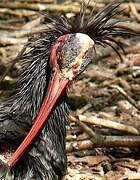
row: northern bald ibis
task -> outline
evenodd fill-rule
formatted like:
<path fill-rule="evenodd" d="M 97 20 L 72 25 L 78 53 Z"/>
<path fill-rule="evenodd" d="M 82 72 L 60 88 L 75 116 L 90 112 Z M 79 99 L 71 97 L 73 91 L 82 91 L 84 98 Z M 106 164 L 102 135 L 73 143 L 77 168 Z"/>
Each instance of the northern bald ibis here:
<path fill-rule="evenodd" d="M 76 26 L 67 20 L 64 16 L 51 18 L 49 23 L 46 22 L 47 17 L 43 17 L 41 23 L 45 29 L 31 36 L 28 41 L 20 58 L 20 63 L 22 66 L 23 71 L 16 84 L 16 88 L 9 98 L 0 106 L 0 150 L 1 154 L 0 169 L 0 173 L 1 179 L 20 180 L 59 180 L 65 175 L 67 168 L 67 161 L 65 145 L 66 126 L 68 122 L 67 120 L 67 116 L 69 112 L 66 89 L 68 84 L 76 78 L 80 73 L 86 69 L 87 65 L 94 61 L 95 53 L 95 46 L 105 44 L 110 46 L 119 54 L 114 43 L 120 48 L 118 43 L 113 36 L 125 34 L 134 34 L 130 31 L 117 26 L 118 20 L 112 19 L 115 15 L 120 13 L 119 3 L 112 3 L 106 7 L 96 15 L 94 15 L 93 10 L 90 15 L 86 17 L 85 12 L 85 5 L 82 5 L 80 15 Z"/>

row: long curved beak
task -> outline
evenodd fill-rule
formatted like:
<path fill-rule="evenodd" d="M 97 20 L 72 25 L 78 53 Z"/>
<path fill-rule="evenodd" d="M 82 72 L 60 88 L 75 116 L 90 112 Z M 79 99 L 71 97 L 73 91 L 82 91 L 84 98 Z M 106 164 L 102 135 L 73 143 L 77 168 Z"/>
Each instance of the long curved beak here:
<path fill-rule="evenodd" d="M 18 160 L 25 151 L 30 144 L 36 136 L 38 133 L 42 128 L 44 124 L 48 118 L 49 115 L 55 104 L 67 85 L 69 81 L 70 80 L 66 78 L 61 76 L 61 74 L 56 70 L 53 74 L 51 80 L 45 97 L 43 101 L 43 103 L 37 116 L 34 123 L 31 128 L 29 132 L 23 141 L 14 153 L 8 162 L 8 166 L 11 168 Z"/>

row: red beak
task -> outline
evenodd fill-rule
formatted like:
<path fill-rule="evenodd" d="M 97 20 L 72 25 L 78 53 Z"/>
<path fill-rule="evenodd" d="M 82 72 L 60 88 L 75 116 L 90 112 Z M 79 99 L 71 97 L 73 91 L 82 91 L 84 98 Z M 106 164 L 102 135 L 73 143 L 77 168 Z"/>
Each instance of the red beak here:
<path fill-rule="evenodd" d="M 69 81 L 69 79 L 62 76 L 59 70 L 56 66 L 58 67 L 56 59 L 57 61 L 56 51 L 62 42 L 58 41 L 54 46 L 51 55 L 51 63 L 53 67 L 55 70 L 53 74 L 52 75 L 51 79 L 47 92 L 40 110 L 36 118 L 34 123 L 29 132 L 23 141 L 14 153 L 8 162 L 8 166 L 11 167 L 16 163 L 23 153 L 24 153 L 28 146 L 32 141 L 41 129 L 43 126 L 49 115 L 57 100 L 60 96 L 64 90 Z M 63 38 L 64 37 L 60 38 L 63 39 Z"/>
<path fill-rule="evenodd" d="M 65 78 L 61 78 L 59 73 L 55 71 L 52 77 L 51 81 L 49 85 L 47 93 L 44 99 L 43 103 L 39 112 L 37 116 L 33 125 L 28 134 L 23 141 L 16 151 L 14 153 L 11 158 L 8 162 L 8 165 L 11 167 L 15 164 L 23 153 L 24 153 L 28 146 L 32 141 L 38 133 L 47 119 L 51 111 L 57 100 L 60 96 L 65 88 L 69 81 L 69 79 Z"/>

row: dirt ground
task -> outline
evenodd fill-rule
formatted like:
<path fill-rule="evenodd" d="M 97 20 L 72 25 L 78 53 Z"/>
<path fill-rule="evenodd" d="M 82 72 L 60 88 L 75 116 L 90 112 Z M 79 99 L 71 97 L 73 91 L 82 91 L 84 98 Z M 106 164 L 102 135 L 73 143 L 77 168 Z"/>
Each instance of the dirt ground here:
<path fill-rule="evenodd" d="M 130 36 L 116 37 L 117 41 L 122 45 L 125 50 L 125 55 L 120 49 L 119 51 L 122 57 L 121 60 L 112 48 L 96 46 L 96 56 L 92 63 L 85 72 L 80 75 L 76 81 L 71 84 L 68 90 L 69 103 L 72 110 L 69 118 L 70 124 L 67 128 L 67 132 L 66 143 L 68 159 L 68 173 L 63 180 L 127 180 L 140 179 L 140 154 L 139 150 L 140 142 L 140 138 L 139 134 L 140 128 L 140 46 L 140 36 Z M 20 71 L 20 65 L 17 58 L 15 59 L 25 43 L 30 33 L 34 33 L 39 30 L 40 14 L 37 12 L 44 10 L 49 14 L 58 13 L 62 13 L 72 21 L 79 13 L 80 5 L 80 1 L 66 1 L 40 0 L 30 0 L 4 1 L 0 1 L 0 103 L 10 93 L 13 88 Z M 115 17 L 118 19 L 124 19 L 123 26 L 133 30 L 137 33 L 140 33 L 140 0 L 128 1 L 123 0 L 120 5 L 123 9 L 122 14 Z M 87 7 L 87 14 L 91 11 L 92 7 L 95 6 L 95 14 L 113 0 L 99 0 L 95 2 L 91 0 Z"/>

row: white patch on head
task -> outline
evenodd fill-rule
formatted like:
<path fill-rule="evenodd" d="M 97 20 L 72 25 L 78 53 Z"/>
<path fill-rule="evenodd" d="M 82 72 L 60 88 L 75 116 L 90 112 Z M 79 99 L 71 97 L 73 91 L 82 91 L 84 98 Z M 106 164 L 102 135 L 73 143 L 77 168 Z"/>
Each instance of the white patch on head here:
<path fill-rule="evenodd" d="M 90 44 L 94 45 L 95 44 L 93 40 L 86 34 L 80 33 L 76 33 L 76 36 L 82 44 Z"/>

